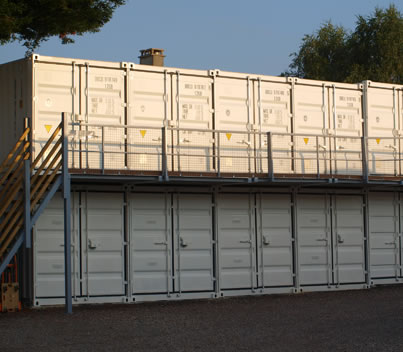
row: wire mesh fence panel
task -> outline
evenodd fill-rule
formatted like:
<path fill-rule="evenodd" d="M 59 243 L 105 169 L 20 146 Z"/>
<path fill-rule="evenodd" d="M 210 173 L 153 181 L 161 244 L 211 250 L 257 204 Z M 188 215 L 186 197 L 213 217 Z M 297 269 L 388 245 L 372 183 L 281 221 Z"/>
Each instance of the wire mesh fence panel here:
<path fill-rule="evenodd" d="M 332 168 L 333 174 L 344 175 L 362 175 L 362 141 L 361 137 L 332 137 Z"/>
<path fill-rule="evenodd" d="M 273 133 L 271 136 L 271 141 L 268 141 L 268 134 L 262 134 L 257 137 L 257 145 L 261 147 L 256 147 L 257 151 L 257 159 L 256 163 L 258 172 L 261 173 L 268 173 L 268 164 L 269 154 L 268 149 L 271 144 L 271 156 L 273 168 L 273 172 L 279 174 L 288 174 L 292 173 L 292 164 L 291 141 L 291 135 Z"/>
<path fill-rule="evenodd" d="M 123 127 L 99 126 L 85 125 L 74 132 L 69 148 L 72 154 L 72 158 L 71 165 L 85 169 L 103 170 L 106 169 L 120 170 L 125 169 L 125 135 Z"/>
<path fill-rule="evenodd" d="M 214 149 L 214 135 L 212 131 L 176 129 L 172 131 L 172 136 L 171 147 L 173 158 L 173 170 L 180 172 L 209 172 L 207 173 L 215 172 L 214 157 L 213 153 Z"/>
<path fill-rule="evenodd" d="M 293 148 L 294 170 L 296 174 L 311 175 L 328 175 L 332 173 L 330 159 L 331 155 L 330 150 L 330 142 L 328 137 L 307 135 L 306 136 L 300 135 L 294 135 L 292 144 Z"/>
<path fill-rule="evenodd" d="M 219 148 L 220 168 L 220 173 L 254 173 L 255 171 L 254 149 L 253 142 L 253 136 L 251 133 L 235 132 L 219 132 L 219 145 L 216 147 Z"/>
<path fill-rule="evenodd" d="M 162 145 L 163 141 L 161 128 L 149 128 L 127 127 L 127 165 L 129 170 L 144 171 L 162 171 Z"/>
<path fill-rule="evenodd" d="M 370 137 L 372 138 L 367 138 L 368 162 L 368 171 L 370 175 L 398 175 L 399 165 L 399 152 L 398 139 L 391 137 L 374 138 Z"/>

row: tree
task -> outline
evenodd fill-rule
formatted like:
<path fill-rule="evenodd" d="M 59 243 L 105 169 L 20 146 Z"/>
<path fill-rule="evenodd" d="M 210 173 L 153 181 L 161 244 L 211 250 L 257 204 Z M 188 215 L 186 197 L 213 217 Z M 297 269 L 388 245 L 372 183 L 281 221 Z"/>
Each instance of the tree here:
<path fill-rule="evenodd" d="M 304 36 L 298 52 L 290 54 L 293 58 L 288 71 L 282 74 L 312 79 L 346 82 L 356 82 L 364 80 L 371 80 L 402 84 L 403 80 L 403 17 L 393 4 L 386 9 L 376 8 L 373 14 L 367 17 L 358 16 L 355 30 L 350 32 L 342 27 L 335 26 L 330 22 L 325 23 L 316 33 Z"/>
<path fill-rule="evenodd" d="M 0 0 L 0 45 L 15 41 L 23 42 L 23 44 L 27 49 L 28 55 L 39 46 L 42 42 L 47 40 L 53 36 L 59 36 L 63 44 L 72 43 L 74 42 L 70 35 L 82 35 L 88 32 L 96 32 L 111 19 L 112 15 L 116 8 L 124 4 L 126 0 Z"/>

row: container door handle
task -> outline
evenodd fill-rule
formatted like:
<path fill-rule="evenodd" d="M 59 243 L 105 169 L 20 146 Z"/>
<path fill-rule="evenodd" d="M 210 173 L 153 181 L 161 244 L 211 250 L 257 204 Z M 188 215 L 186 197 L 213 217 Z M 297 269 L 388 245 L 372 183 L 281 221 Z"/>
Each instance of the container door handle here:
<path fill-rule="evenodd" d="M 263 236 L 263 244 L 266 245 L 270 245 L 270 242 L 266 236 Z"/>
<path fill-rule="evenodd" d="M 240 243 L 250 243 L 251 245 L 252 241 L 250 239 L 248 240 L 241 240 Z"/>
<path fill-rule="evenodd" d="M 183 247 L 187 247 L 188 245 L 188 243 L 184 241 L 184 240 L 181 236 L 180 239 L 180 246 Z"/>
<path fill-rule="evenodd" d="M 167 242 L 166 241 L 163 241 L 159 242 L 154 242 L 155 245 L 167 245 Z"/>
<path fill-rule="evenodd" d="M 91 239 L 88 240 L 88 245 L 89 249 L 96 249 L 97 247 L 97 245 L 93 243 Z"/>
<path fill-rule="evenodd" d="M 339 244 L 340 244 L 344 243 L 344 241 L 339 234 L 338 236 L 337 234 L 337 240 Z"/>
<path fill-rule="evenodd" d="M 318 238 L 320 239 L 316 239 L 316 241 L 322 242 L 326 242 L 329 240 L 325 238 Z"/>

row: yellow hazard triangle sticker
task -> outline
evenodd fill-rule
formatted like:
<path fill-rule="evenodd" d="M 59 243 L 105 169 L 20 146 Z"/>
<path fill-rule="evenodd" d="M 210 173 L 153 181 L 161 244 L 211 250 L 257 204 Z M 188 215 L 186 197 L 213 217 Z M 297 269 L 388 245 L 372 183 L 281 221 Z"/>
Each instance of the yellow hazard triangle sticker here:
<path fill-rule="evenodd" d="M 147 131 L 145 130 L 140 130 L 140 133 L 143 138 L 144 138 Z"/>
<path fill-rule="evenodd" d="M 226 133 L 226 136 L 228 140 L 230 140 L 232 136 L 232 133 Z"/>
<path fill-rule="evenodd" d="M 52 125 L 44 125 L 46 130 L 47 130 L 48 134 L 52 128 Z"/>
<path fill-rule="evenodd" d="M 304 141 L 306 145 L 308 144 L 309 140 L 309 138 L 304 138 Z"/>
<path fill-rule="evenodd" d="M 376 142 L 379 146 L 380 140 L 380 138 L 376 138 Z"/>

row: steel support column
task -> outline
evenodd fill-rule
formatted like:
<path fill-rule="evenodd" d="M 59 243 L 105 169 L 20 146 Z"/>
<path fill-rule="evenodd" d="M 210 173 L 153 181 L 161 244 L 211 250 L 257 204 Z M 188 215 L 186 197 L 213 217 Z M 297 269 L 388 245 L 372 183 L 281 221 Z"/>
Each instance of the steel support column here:
<path fill-rule="evenodd" d="M 65 274 L 65 308 L 67 314 L 72 314 L 72 295 L 71 260 L 71 206 L 70 177 L 68 171 L 68 143 L 67 136 L 68 126 L 66 114 L 62 113 L 63 128 L 62 143 L 63 149 L 62 160 L 63 158 L 63 163 L 62 167 L 64 208 L 64 252 Z"/>

